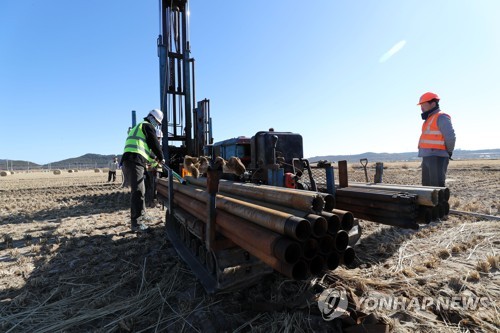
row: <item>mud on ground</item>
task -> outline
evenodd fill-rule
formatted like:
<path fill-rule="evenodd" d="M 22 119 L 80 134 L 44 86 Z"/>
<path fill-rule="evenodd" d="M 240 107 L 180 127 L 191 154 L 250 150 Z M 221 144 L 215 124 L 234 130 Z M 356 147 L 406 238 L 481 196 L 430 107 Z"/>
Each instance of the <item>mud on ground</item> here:
<path fill-rule="evenodd" d="M 208 296 L 189 269 L 178 257 L 166 238 L 164 231 L 164 212 L 161 207 L 150 209 L 152 233 L 140 237 L 129 232 L 128 217 L 129 192 L 117 184 L 107 183 L 107 174 L 84 171 L 69 173 L 63 170 L 62 174 L 44 173 L 17 173 L 0 178 L 0 321 L 0 331 L 11 332 L 104 332 L 201 331 L 205 332 L 256 331 L 280 332 L 289 331 L 341 332 L 341 320 L 324 321 L 307 282 L 291 281 L 277 274 L 271 275 L 256 285 L 234 293 Z M 500 328 L 499 306 L 500 292 L 499 264 L 500 256 L 499 222 L 472 217 L 451 215 L 444 221 L 424 226 L 418 231 L 403 230 L 361 220 L 364 233 L 360 244 L 356 246 L 357 258 L 352 268 L 341 267 L 329 273 L 329 281 L 345 288 L 362 311 L 374 314 L 396 332 L 495 332 Z M 450 201 L 452 209 L 499 216 L 500 161 L 451 161 L 447 182 L 452 194 Z M 485 299 L 484 304 L 473 309 L 466 309 L 462 306 L 444 309 L 434 305 L 371 309 L 366 297 L 395 297 L 399 300 L 421 300 L 454 296 Z M 417 162 L 385 163 L 384 182 L 398 184 L 420 184 L 420 170 Z M 364 181 L 364 173 L 359 165 L 349 165 L 349 179 L 355 181 Z M 368 173 L 373 178 L 374 167 L 370 162 Z"/>

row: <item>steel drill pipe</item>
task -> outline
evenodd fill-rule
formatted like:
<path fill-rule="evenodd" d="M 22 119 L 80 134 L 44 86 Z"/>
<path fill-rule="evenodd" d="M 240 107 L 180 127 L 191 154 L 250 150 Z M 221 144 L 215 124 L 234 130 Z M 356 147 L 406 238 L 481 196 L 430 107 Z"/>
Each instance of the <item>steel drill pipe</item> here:
<path fill-rule="evenodd" d="M 334 270 L 339 266 L 340 262 L 340 257 L 339 253 L 335 252 L 333 252 L 328 255 L 326 255 L 324 256 L 326 268 L 330 270 Z"/>
<path fill-rule="evenodd" d="M 325 202 L 324 209 L 326 211 L 331 212 L 335 207 L 336 201 L 335 203 L 335 198 L 333 195 L 326 193 L 319 193 L 323 198 Z"/>
<path fill-rule="evenodd" d="M 340 197 L 347 197 L 363 199 L 372 200 L 393 202 L 397 200 L 401 202 L 416 203 L 417 199 L 417 195 L 406 193 L 401 193 L 393 191 L 381 190 L 376 191 L 368 189 L 360 188 L 349 187 L 347 188 L 340 188 L 336 190 L 336 194 L 337 202 Z"/>
<path fill-rule="evenodd" d="M 439 217 L 439 207 L 435 206 L 434 207 L 430 207 L 431 209 L 430 208 L 431 216 L 431 221 L 436 221 Z"/>
<path fill-rule="evenodd" d="M 334 237 L 330 235 L 326 235 L 320 238 L 314 238 L 318 241 L 319 247 L 319 253 L 322 255 L 327 255 L 331 253 L 335 250 L 336 246 Z"/>
<path fill-rule="evenodd" d="M 419 206 L 419 213 L 417 219 L 418 222 L 420 223 L 427 224 L 431 222 L 432 220 L 432 207 L 424 206 Z"/>
<path fill-rule="evenodd" d="M 217 211 L 216 223 L 220 231 L 223 235 L 230 234 L 243 235 L 248 244 L 269 256 L 273 256 L 286 263 L 295 263 L 302 254 L 301 246 L 297 243 L 283 236 L 254 224 L 246 220 L 222 211 Z M 182 208 L 204 222 L 207 220 L 207 215 L 206 204 L 193 198 L 187 196 L 179 192 L 174 192 L 174 202 Z M 166 189 L 162 186 L 158 186 L 157 190 L 164 196 L 168 195 Z M 251 251 L 244 246 L 237 244 L 241 247 L 250 252 Z M 228 237 L 232 242 L 234 240 Z"/>
<path fill-rule="evenodd" d="M 420 187 L 411 187 L 399 186 L 391 184 L 390 185 L 384 184 L 385 185 L 377 184 L 370 184 L 354 183 L 350 183 L 349 187 L 369 189 L 386 190 L 414 194 L 418 195 L 417 200 L 418 205 L 433 206 L 439 204 L 439 190 L 434 188 Z"/>
<path fill-rule="evenodd" d="M 311 227 L 312 235 L 316 237 L 320 237 L 325 236 L 331 226 L 332 223 L 336 224 L 339 229 L 340 227 L 340 218 L 335 214 L 324 211 L 321 212 L 321 215 L 318 215 L 307 212 L 278 205 L 245 198 L 230 193 L 224 192 L 224 196 L 228 196 L 231 198 L 262 206 L 271 209 L 276 210 L 293 215 L 299 217 L 303 217 L 310 222 Z M 200 186 L 198 189 L 202 189 Z M 334 232 L 338 231 L 338 229 Z"/>
<path fill-rule="evenodd" d="M 301 243 L 302 247 L 302 251 L 303 255 L 306 260 L 310 260 L 311 259 L 317 255 L 319 251 L 319 246 L 318 241 L 312 238 L 309 239 Z"/>
<path fill-rule="evenodd" d="M 424 186 L 422 185 L 410 185 L 390 184 L 376 184 L 378 185 L 393 186 L 405 188 L 418 188 L 431 189 L 438 190 L 439 194 L 438 195 L 438 201 L 442 202 L 443 201 L 449 201 L 450 196 L 450 192 L 449 188 L 445 187 Z M 356 184 L 364 184 L 362 183 L 353 183 Z"/>
<path fill-rule="evenodd" d="M 309 274 L 309 264 L 303 260 L 299 260 L 293 264 L 287 263 L 265 253 L 248 243 L 248 241 L 228 232 L 222 231 L 223 235 L 232 240 L 236 244 L 250 253 L 256 257 L 275 270 L 284 275 L 295 280 L 303 280 L 307 278 Z"/>
<path fill-rule="evenodd" d="M 317 275 L 322 272 L 325 266 L 325 261 L 323 257 L 319 255 L 316 255 L 316 256 L 309 260 L 307 262 L 309 266 L 309 270 L 310 274 L 315 275 Z"/>
<path fill-rule="evenodd" d="M 354 262 L 355 258 L 355 250 L 351 247 L 347 247 L 340 255 L 340 264 L 349 265 L 350 265 Z"/>
<path fill-rule="evenodd" d="M 325 217 L 326 220 L 327 218 L 328 226 L 328 233 L 332 234 L 336 234 L 341 228 L 341 220 L 339 216 L 335 214 L 328 212 L 322 211 L 321 216 Z"/>
<path fill-rule="evenodd" d="M 401 218 L 416 219 L 418 215 L 417 207 L 414 207 L 413 211 L 408 212 L 402 211 L 394 211 L 386 210 L 382 207 L 368 207 L 361 205 L 356 205 L 346 204 L 339 202 L 337 207 L 348 210 L 353 214 L 360 213 L 364 214 L 368 214 L 376 216 L 384 217 Z"/>
<path fill-rule="evenodd" d="M 223 195 L 234 199 L 268 208 L 274 210 L 280 211 L 294 216 L 303 218 L 310 222 L 311 230 L 311 234 L 318 237 L 325 235 L 328 230 L 329 224 L 328 220 L 321 215 L 312 214 L 312 213 L 291 208 L 261 201 L 244 198 L 238 195 L 230 194 L 232 193 L 223 192 L 222 196 Z M 327 213 L 327 212 L 324 211 L 320 214 Z"/>
<path fill-rule="evenodd" d="M 449 215 L 450 211 L 450 206 L 449 202 L 443 202 L 440 204 L 444 206 L 444 209 L 445 215 Z"/>
<path fill-rule="evenodd" d="M 311 233 L 313 236 L 320 237 L 326 235 L 329 227 L 329 222 L 324 216 L 315 214 L 278 205 L 264 202 L 260 202 L 256 200 L 249 200 L 240 196 L 224 193 L 225 196 L 226 194 L 232 198 L 254 204 L 262 206 L 270 209 L 280 211 L 284 213 L 290 214 L 297 217 L 302 217 L 310 222 L 311 229 Z M 323 211 L 321 214 L 328 213 Z"/>
<path fill-rule="evenodd" d="M 300 241 L 302 241 L 310 237 L 311 233 L 311 225 L 309 221 L 280 211 L 270 209 L 265 207 L 249 203 L 229 197 L 218 194 L 216 197 L 216 204 L 218 209 L 223 210 L 232 214 L 248 220 L 254 223 L 283 235 L 286 235 Z M 194 198 L 205 203 L 209 201 L 209 196 L 205 191 L 186 185 L 174 183 L 174 190 Z"/>
<path fill-rule="evenodd" d="M 312 235 L 319 238 L 325 236 L 327 232 L 328 228 L 328 224 L 327 220 L 323 217 L 315 214 L 309 214 L 304 218 L 310 222 L 312 230 Z"/>
<path fill-rule="evenodd" d="M 443 204 L 439 204 L 436 206 L 438 209 L 438 216 L 439 218 L 443 218 L 446 214 L 446 209 L 444 205 Z"/>
<path fill-rule="evenodd" d="M 348 247 L 349 243 L 349 233 L 344 230 L 339 230 L 335 235 L 331 235 L 334 239 L 334 248 L 337 252 L 341 252 L 345 250 Z"/>
<path fill-rule="evenodd" d="M 381 209 L 388 211 L 397 212 L 403 212 L 408 213 L 415 212 L 420 206 L 415 203 L 401 202 L 396 198 L 393 202 L 363 199 L 347 197 L 339 197 L 338 200 L 339 205 L 344 207 L 352 205 L 357 206 L 362 206 L 368 209 L 374 208 Z"/>
<path fill-rule="evenodd" d="M 219 191 L 224 192 L 232 193 L 253 199 L 260 200 L 296 209 L 308 211 L 323 211 L 325 204 L 324 198 L 321 194 L 309 191 L 290 189 L 279 187 L 263 185 L 259 185 L 250 183 L 241 183 L 225 180 L 221 180 L 219 184 Z M 206 185 L 206 178 L 200 178 L 186 177 L 186 179 L 189 183 L 205 187 Z"/>
<path fill-rule="evenodd" d="M 333 212 L 332 213 L 336 215 L 340 218 L 341 222 L 341 229 L 344 230 L 349 231 L 352 227 L 354 222 L 354 218 L 353 213 L 347 210 L 335 209 L 331 211 Z"/>

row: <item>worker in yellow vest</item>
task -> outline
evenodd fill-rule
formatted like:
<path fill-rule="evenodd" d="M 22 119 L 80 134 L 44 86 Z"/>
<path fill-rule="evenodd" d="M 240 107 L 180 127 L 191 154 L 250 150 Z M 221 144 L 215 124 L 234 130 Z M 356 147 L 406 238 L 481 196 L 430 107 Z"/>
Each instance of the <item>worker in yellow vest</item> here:
<path fill-rule="evenodd" d="M 160 163 L 164 164 L 164 158 L 162 150 L 156 134 L 156 129 L 161 126 L 163 118 L 163 112 L 155 108 L 139 123 L 129 131 L 122 158 L 123 170 L 130 182 L 131 190 L 131 227 L 132 231 L 144 232 L 148 230 L 148 226 L 143 223 L 151 219 L 146 215 L 145 194 L 145 185 L 144 181 L 146 168 L 146 164 Z"/>
<path fill-rule="evenodd" d="M 422 163 L 422 186 L 429 186 L 444 187 L 449 160 L 451 159 L 454 150 L 456 139 L 455 132 L 451 122 L 451 118 L 448 114 L 441 112 L 439 105 L 440 98 L 436 93 L 430 92 L 426 92 L 420 97 L 418 105 L 421 107 L 421 116 L 424 121 L 418 147 L 418 156 L 423 158 Z"/>

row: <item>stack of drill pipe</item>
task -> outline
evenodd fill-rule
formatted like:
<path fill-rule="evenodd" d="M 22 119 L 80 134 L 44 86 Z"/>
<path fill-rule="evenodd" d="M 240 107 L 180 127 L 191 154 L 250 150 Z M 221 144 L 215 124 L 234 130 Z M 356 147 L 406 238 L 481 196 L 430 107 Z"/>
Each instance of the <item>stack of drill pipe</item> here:
<path fill-rule="evenodd" d="M 320 259 L 316 258 L 318 256 L 317 251 L 323 260 L 323 264 L 327 269 L 332 270 L 336 269 L 340 264 L 350 265 L 355 258 L 354 249 L 346 244 L 345 232 L 357 234 L 357 228 L 354 228 L 354 217 L 352 213 L 344 210 L 334 209 L 330 212 L 324 211 L 318 215 L 269 203 L 254 200 L 232 195 L 231 197 L 251 203 L 261 205 L 265 207 L 282 211 L 297 216 L 302 216 L 311 223 L 312 236 L 315 240 L 303 241 L 304 259 L 310 263 L 310 270 L 313 275 L 319 271 Z M 340 232 L 340 236 L 336 235 Z"/>
<path fill-rule="evenodd" d="M 419 213 L 417 201 L 418 195 L 409 193 L 402 193 L 395 191 L 390 191 L 385 189 L 354 187 L 349 186 L 344 188 L 338 188 L 336 191 L 336 202 L 337 208 L 346 210 L 351 212 L 355 217 L 375 222 L 403 228 L 414 229 L 418 229 L 418 222 L 426 216 L 422 217 L 423 213 Z"/>
<path fill-rule="evenodd" d="M 264 262 L 277 271 L 289 277 L 296 279 L 303 279 L 307 277 L 308 273 L 308 267 L 302 259 L 301 261 L 302 247 L 299 243 L 284 236 L 261 227 L 237 216 L 228 213 L 224 211 L 218 210 L 216 218 L 217 231 L 236 244 Z M 206 223 L 207 217 L 207 213 L 206 202 L 201 201 L 180 192 L 175 191 L 174 198 L 174 203 L 200 220 Z M 163 197 L 168 197 L 168 190 L 164 183 L 159 182 L 158 191 Z"/>
<path fill-rule="evenodd" d="M 420 222 L 427 223 L 449 214 L 449 204 L 450 192 L 448 188 L 444 187 L 437 187 L 413 185 L 385 184 L 359 183 L 349 183 L 349 187 L 375 189 L 389 190 L 414 194 L 418 195 L 417 199 L 417 203 L 420 207 L 419 208 Z"/>
<path fill-rule="evenodd" d="M 242 195 L 231 195 L 225 192 L 216 195 L 217 210 L 215 224 L 218 232 L 270 266 L 277 271 L 289 277 L 296 279 L 302 279 L 311 274 L 318 274 L 326 267 L 332 269 L 336 268 L 340 263 L 350 263 L 342 260 L 345 249 L 336 252 L 336 247 L 343 248 L 343 245 L 337 245 L 333 236 L 327 233 L 329 225 L 334 218 L 326 219 L 321 215 L 313 213 L 313 200 L 319 197 L 310 192 L 305 197 L 302 192 L 300 197 L 307 198 L 308 204 L 303 203 L 299 206 L 306 209 L 298 209 L 287 207 L 282 204 L 268 203 L 265 198 L 273 197 L 273 194 L 264 195 L 264 199 L 258 200 L 259 196 L 255 195 L 252 200 Z M 207 183 L 205 178 L 205 183 L 197 182 L 200 186 L 188 185 L 182 185 L 174 181 L 174 203 L 197 218 L 204 222 L 208 219 L 207 203 L 209 195 L 201 186 Z M 168 180 L 159 178 L 157 182 L 158 193 L 168 199 Z M 336 215 L 329 213 L 336 217 L 339 225 L 341 219 Z M 298 201 L 288 195 L 288 200 Z M 260 190 L 261 186 L 256 186 Z"/>
<path fill-rule="evenodd" d="M 250 183 L 242 183 L 225 180 L 220 180 L 219 185 L 219 192 L 235 194 L 246 198 L 258 200 L 280 205 L 287 207 L 308 211 L 320 211 L 324 210 L 326 205 L 326 210 L 331 210 L 336 203 L 332 195 L 303 190 L 292 189 L 265 185 L 261 185 Z M 207 181 L 205 177 L 200 178 L 186 177 L 187 183 L 205 187 Z"/>
<path fill-rule="evenodd" d="M 341 229 L 348 232 L 353 228 L 353 224 L 354 218 L 352 213 L 344 210 L 334 209 L 335 203 L 335 199 L 331 194 L 323 193 L 315 193 L 310 191 L 300 190 L 264 185 L 259 185 L 248 183 L 241 183 L 224 180 L 221 180 L 219 184 L 219 191 L 223 193 L 247 202 L 251 202 L 298 216 L 305 216 L 311 223 L 313 234 L 316 238 L 321 237 L 316 234 L 315 229 L 321 229 L 323 223 L 318 220 L 316 215 L 309 212 L 317 213 L 322 216 L 327 220 L 327 230 L 332 229 L 334 224 L 333 220 L 340 220 L 340 226 L 333 234 L 335 235 L 337 231 Z M 201 187 L 206 187 L 206 178 L 200 178 L 186 177 L 187 182 Z M 320 213 L 314 205 L 308 204 L 310 198 L 317 200 L 320 195 L 324 201 L 324 208 Z M 296 205 L 297 200 L 288 200 L 289 196 L 294 194 L 298 195 L 302 198 L 305 197 L 305 204 Z M 354 249 L 348 250 L 351 255 L 349 260 L 341 260 L 340 263 L 349 264 L 354 260 Z M 341 259 L 344 254 L 344 250 L 338 250 L 337 255 Z M 333 261 L 327 259 L 335 254 L 329 254 L 324 257 L 326 263 Z M 327 267 L 333 271 L 338 265 L 327 265 Z M 264 191 L 268 194 L 265 197 L 257 191 Z M 306 216 L 300 209 L 308 211 Z M 271 200 L 262 200 L 262 198 L 267 199 Z M 335 217 L 331 217 L 332 213 Z"/>

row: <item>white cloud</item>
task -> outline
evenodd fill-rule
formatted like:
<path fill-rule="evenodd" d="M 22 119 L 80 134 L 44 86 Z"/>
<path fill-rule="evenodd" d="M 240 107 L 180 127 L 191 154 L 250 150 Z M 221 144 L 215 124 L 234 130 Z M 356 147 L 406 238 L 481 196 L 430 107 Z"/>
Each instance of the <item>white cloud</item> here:
<path fill-rule="evenodd" d="M 388 51 L 379 59 L 380 64 L 381 63 L 383 63 L 389 59 L 394 55 L 397 53 L 405 46 L 406 42 L 407 41 L 403 40 L 397 43 Z"/>

